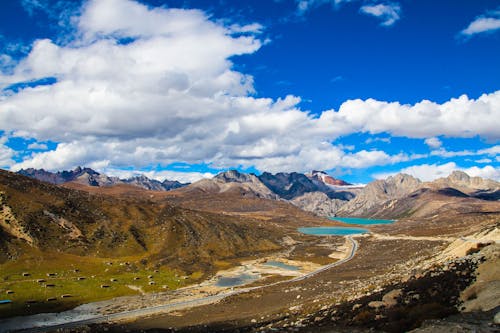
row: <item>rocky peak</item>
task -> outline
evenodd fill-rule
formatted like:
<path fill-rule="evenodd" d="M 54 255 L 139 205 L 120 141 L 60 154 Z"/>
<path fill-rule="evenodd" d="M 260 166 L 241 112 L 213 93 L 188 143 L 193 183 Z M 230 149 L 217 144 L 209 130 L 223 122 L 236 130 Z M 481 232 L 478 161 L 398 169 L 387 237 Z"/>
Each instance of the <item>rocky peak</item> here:
<path fill-rule="evenodd" d="M 412 176 L 407 174 L 400 173 L 396 175 L 388 177 L 384 182 L 383 180 L 381 184 L 387 194 L 392 197 L 395 197 L 407 194 L 417 189 L 421 184 L 420 180 Z"/>
<path fill-rule="evenodd" d="M 253 174 L 249 174 L 241 173 L 236 170 L 231 170 L 224 172 L 220 173 L 214 177 L 214 179 L 225 182 L 247 183 L 252 183 L 256 181 L 257 177 Z"/>
<path fill-rule="evenodd" d="M 359 193 L 357 197 L 347 203 L 339 209 L 338 214 L 348 216 L 364 216 L 375 207 L 388 201 L 401 198 L 419 189 L 422 184 L 420 180 L 407 174 L 399 174 L 389 177 L 385 180 L 377 180 L 370 183 Z"/>
<path fill-rule="evenodd" d="M 321 182 L 327 185 L 334 186 L 344 186 L 353 185 L 343 180 L 334 178 L 329 175 L 324 171 L 321 171 L 313 170 L 311 174 L 307 176 L 313 180 L 316 180 Z"/>
<path fill-rule="evenodd" d="M 448 187 L 455 188 L 466 193 L 470 193 L 474 191 L 481 190 L 495 191 L 500 190 L 500 183 L 490 179 L 486 179 L 479 177 L 471 177 L 466 173 L 462 171 L 455 170 L 447 177 L 438 179 L 432 182 L 428 183 L 428 186 L 433 187 Z"/>
<path fill-rule="evenodd" d="M 470 181 L 470 177 L 468 174 L 464 172 L 459 170 L 456 170 L 452 172 L 447 178 L 451 181 L 467 182 Z"/>

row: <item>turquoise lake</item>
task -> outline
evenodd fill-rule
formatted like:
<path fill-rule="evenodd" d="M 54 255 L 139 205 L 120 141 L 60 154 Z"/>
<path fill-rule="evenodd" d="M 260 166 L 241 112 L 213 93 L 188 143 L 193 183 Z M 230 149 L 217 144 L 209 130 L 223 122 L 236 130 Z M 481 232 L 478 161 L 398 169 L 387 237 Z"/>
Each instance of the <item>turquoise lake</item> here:
<path fill-rule="evenodd" d="M 336 235 L 341 236 L 357 234 L 361 234 L 369 232 L 369 230 L 361 228 L 357 228 L 335 227 L 304 227 L 302 228 L 298 228 L 299 232 L 310 235 Z"/>
<path fill-rule="evenodd" d="M 331 217 L 328 219 L 350 224 L 364 225 L 385 224 L 390 224 L 395 222 L 394 220 L 374 219 L 361 218 L 347 217 Z"/>

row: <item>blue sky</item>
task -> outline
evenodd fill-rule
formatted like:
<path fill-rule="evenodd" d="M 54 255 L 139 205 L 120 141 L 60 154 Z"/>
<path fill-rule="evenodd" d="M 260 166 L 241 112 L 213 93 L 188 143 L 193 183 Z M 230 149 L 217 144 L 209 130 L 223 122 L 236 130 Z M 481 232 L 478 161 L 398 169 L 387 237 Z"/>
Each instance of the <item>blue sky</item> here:
<path fill-rule="evenodd" d="M 58 170 L 89 166 L 106 173 L 122 176 L 142 172 L 152 177 L 190 181 L 231 168 L 249 172 L 326 170 L 333 175 L 357 183 L 363 183 L 401 171 L 429 180 L 446 175 L 455 169 L 465 170 L 468 174 L 500 179 L 500 59 L 500 7 L 498 1 L 277 0 L 273 1 L 131 0 L 70 1 L 60 0 L 21 0 L 0 2 L 0 167 L 13 170 L 30 167 Z"/>

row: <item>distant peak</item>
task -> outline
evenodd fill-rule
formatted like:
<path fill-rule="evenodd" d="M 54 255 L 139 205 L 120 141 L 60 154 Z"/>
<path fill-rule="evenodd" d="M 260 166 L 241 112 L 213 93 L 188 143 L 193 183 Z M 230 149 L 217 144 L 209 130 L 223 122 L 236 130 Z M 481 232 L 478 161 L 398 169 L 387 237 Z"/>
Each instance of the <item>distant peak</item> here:
<path fill-rule="evenodd" d="M 310 176 L 313 179 L 319 180 L 325 184 L 335 186 L 344 186 L 353 185 L 341 179 L 337 179 L 331 176 L 327 173 L 324 171 L 313 170 Z"/>
<path fill-rule="evenodd" d="M 388 176 L 387 181 L 393 180 L 391 181 L 400 182 L 405 182 L 409 181 L 416 182 L 421 182 L 419 179 L 412 176 L 408 174 L 404 173 L 398 173 L 398 174 L 389 177 Z"/>
<path fill-rule="evenodd" d="M 459 180 L 464 180 L 466 181 L 470 179 L 470 176 L 466 173 L 462 171 L 458 170 L 454 170 L 449 176 L 450 179 Z"/>
<path fill-rule="evenodd" d="M 218 174 L 213 178 L 227 182 L 239 182 L 237 183 L 246 182 L 252 182 L 255 180 L 255 176 L 253 174 L 249 174 L 241 173 L 239 171 L 232 169 L 234 170 L 229 170 Z"/>

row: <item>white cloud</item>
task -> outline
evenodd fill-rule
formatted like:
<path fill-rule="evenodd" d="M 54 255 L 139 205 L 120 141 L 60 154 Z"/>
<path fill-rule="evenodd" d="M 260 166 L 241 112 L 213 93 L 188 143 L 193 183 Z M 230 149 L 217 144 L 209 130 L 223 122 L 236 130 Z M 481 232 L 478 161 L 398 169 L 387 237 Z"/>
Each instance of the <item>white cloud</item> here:
<path fill-rule="evenodd" d="M 342 3 L 346 3 L 351 2 L 357 0 L 296 0 L 297 6 L 297 13 L 300 15 L 310 10 L 325 4 L 330 4 L 333 6 L 337 7 L 341 5 Z"/>
<path fill-rule="evenodd" d="M 500 154 L 500 145 L 496 145 L 491 147 L 482 149 L 475 151 L 468 150 L 458 151 L 447 151 L 446 149 L 442 148 L 437 149 L 432 151 L 430 155 L 444 157 L 448 158 L 460 156 L 478 156 L 483 155 L 494 156 Z"/>
<path fill-rule="evenodd" d="M 488 158 L 484 158 L 484 159 L 475 160 L 476 163 L 485 164 L 494 162 L 492 160 Z"/>
<path fill-rule="evenodd" d="M 500 145 L 496 145 L 488 148 L 478 150 L 477 155 L 496 155 L 500 154 Z"/>
<path fill-rule="evenodd" d="M 370 144 L 376 142 L 392 143 L 391 142 L 391 138 L 389 137 L 370 137 L 364 141 L 366 144 Z"/>
<path fill-rule="evenodd" d="M 475 18 L 465 29 L 460 32 L 461 36 L 470 37 L 477 34 L 491 33 L 496 31 L 500 29 L 500 10 L 496 10 L 494 11 L 490 11 L 485 14 Z"/>
<path fill-rule="evenodd" d="M 444 148 L 440 148 L 431 152 L 432 157 L 433 156 L 438 156 L 442 157 L 449 158 L 460 156 L 467 156 L 476 155 L 476 153 L 472 151 L 468 150 L 458 151 L 448 151 Z"/>
<path fill-rule="evenodd" d="M 4 144 L 7 142 L 7 138 L 5 137 L 0 136 L 0 167 L 4 168 L 9 167 L 15 163 L 13 160 L 14 154 L 15 156 L 15 151 Z"/>
<path fill-rule="evenodd" d="M 405 154 L 400 153 L 400 154 L 391 156 L 386 153 L 382 151 L 375 150 L 371 151 L 364 150 L 351 154 L 345 155 L 342 159 L 340 166 L 348 167 L 353 168 L 366 168 L 371 166 L 393 164 L 409 160 L 410 158 Z"/>
<path fill-rule="evenodd" d="M 476 166 L 468 168 L 459 167 L 453 161 L 445 164 L 425 164 L 412 166 L 401 169 L 399 172 L 407 174 L 411 175 L 423 181 L 432 181 L 438 178 L 446 177 L 454 171 L 459 170 L 464 172 L 471 176 L 475 177 L 476 176 L 484 178 L 488 178 L 496 180 L 500 180 L 500 168 L 488 165 L 481 168 Z M 392 173 L 381 173 L 373 175 L 374 178 L 379 179 L 384 179 L 398 172 Z"/>
<path fill-rule="evenodd" d="M 488 94 L 484 94 L 477 99 L 471 99 L 464 95 L 441 104 L 425 100 L 413 105 L 403 104 L 396 102 L 387 102 L 371 99 L 363 100 L 357 99 L 344 102 L 338 111 L 332 110 L 321 113 L 320 122 L 339 135 L 357 132 L 368 132 L 374 134 L 387 132 L 395 136 L 403 136 L 415 138 L 425 138 L 442 135 L 450 137 L 460 137 L 464 138 L 478 136 L 495 140 L 500 139 L 497 123 L 500 118 L 500 91 Z"/>
<path fill-rule="evenodd" d="M 430 147 L 430 148 L 434 148 L 434 149 L 438 148 L 442 146 L 442 143 L 440 139 L 436 137 L 433 137 L 425 139 L 424 143 Z"/>
<path fill-rule="evenodd" d="M 44 143 L 34 142 L 27 146 L 28 149 L 35 150 L 47 150 L 48 148 L 47 144 Z"/>
<path fill-rule="evenodd" d="M 390 135 L 426 138 L 435 136 L 500 138 L 496 124 L 500 116 L 500 91 L 482 96 L 476 100 L 463 96 L 442 104 L 425 101 L 410 106 L 370 99 L 345 101 L 338 111 L 328 109 L 318 117 L 298 109 L 300 98 L 291 95 L 278 100 L 254 97 L 253 77 L 235 70 L 230 59 L 235 56 L 255 53 L 263 43 L 259 38 L 262 26 L 258 24 L 225 26 L 221 21 L 213 21 L 201 10 L 150 8 L 131 0 L 89 0 L 84 6 L 79 17 L 75 18 L 76 38 L 63 46 L 49 39 L 37 40 L 28 56 L 20 61 L 10 74 L 0 74 L 0 89 L 13 83 L 37 80 L 46 77 L 57 78 L 56 84 L 25 88 L 0 96 L 0 131 L 42 142 L 50 140 L 59 143 L 54 150 L 35 153 L 11 169 L 32 167 L 59 170 L 85 165 L 103 169 L 130 167 L 140 170 L 153 165 L 165 166 L 175 162 L 205 163 L 215 168 L 250 167 L 268 171 L 307 171 L 313 169 L 328 170 L 338 167 L 363 168 L 374 165 L 390 164 L 420 158 L 416 155 L 399 154 L 392 156 L 382 151 L 346 152 L 344 147 L 331 144 L 339 136 L 357 132 L 386 133 Z"/>
<path fill-rule="evenodd" d="M 374 16 L 382 20 L 381 26 L 391 26 L 400 19 L 401 10 L 401 6 L 397 3 L 390 3 L 384 4 L 380 3 L 382 4 L 365 5 L 360 8 L 360 12 L 364 14 Z"/>
<path fill-rule="evenodd" d="M 142 172 L 129 171 L 117 169 L 99 169 L 100 171 L 109 176 L 115 176 L 124 179 L 140 175 L 145 175 L 146 177 L 160 181 L 169 180 L 176 180 L 182 183 L 192 183 L 201 179 L 213 178 L 215 175 L 211 173 L 207 172 L 203 173 L 199 172 L 183 172 L 166 170 L 162 171 L 146 171 Z"/>

